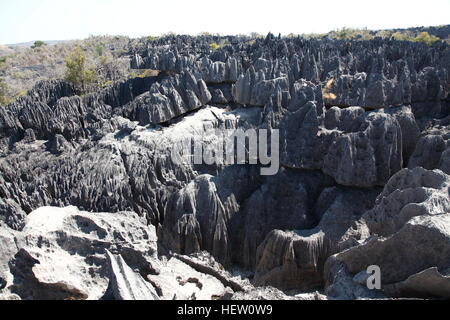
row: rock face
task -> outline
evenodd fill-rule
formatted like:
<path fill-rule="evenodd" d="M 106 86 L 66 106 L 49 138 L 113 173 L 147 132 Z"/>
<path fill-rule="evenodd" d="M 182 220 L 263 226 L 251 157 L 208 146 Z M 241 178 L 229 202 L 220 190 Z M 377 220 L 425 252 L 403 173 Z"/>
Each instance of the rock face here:
<path fill-rule="evenodd" d="M 386 286 L 385 291 L 388 292 L 389 296 L 398 297 L 420 297 L 427 298 L 431 297 L 444 298 L 449 298 L 450 294 L 450 276 L 441 274 L 436 267 L 432 267 L 411 276 L 407 279 L 405 281 Z"/>
<path fill-rule="evenodd" d="M 380 110 L 389 114 L 393 116 L 397 121 L 400 126 L 402 135 L 402 146 L 403 164 L 407 164 L 415 149 L 420 135 L 420 130 L 410 106 L 401 106 L 397 107 L 384 109 Z"/>
<path fill-rule="evenodd" d="M 150 273 L 151 269 L 145 259 L 156 254 L 156 236 L 154 228 L 146 225 L 145 219 L 140 218 L 133 212 L 125 212 L 114 214 L 90 214 L 78 211 L 74 206 L 63 209 L 44 207 L 33 212 L 28 216 L 29 220 L 23 231 L 15 235 L 14 239 L 17 249 L 13 258 L 9 260 L 11 272 L 14 278 L 11 284 L 11 291 L 18 294 L 24 299 L 98 299 L 102 296 L 108 285 L 107 259 L 106 250 L 117 252 L 127 259 L 128 263 L 144 274 Z"/>
<path fill-rule="evenodd" d="M 366 187 L 383 186 L 391 176 L 400 170 L 403 164 L 403 130 L 405 137 L 404 141 L 411 142 L 405 138 L 419 134 L 415 131 L 417 126 L 414 117 L 406 106 L 403 112 L 408 115 L 401 114 L 395 115 L 395 111 L 390 114 L 382 112 L 364 112 L 364 109 L 355 107 L 346 109 L 332 108 L 326 111 L 323 102 L 321 88 L 305 81 L 295 82 L 292 96 L 286 111 L 282 107 L 283 103 L 281 98 L 280 108 L 270 105 L 266 109 L 268 126 L 279 129 L 281 133 L 281 160 L 283 165 L 294 168 L 321 170 L 335 179 L 337 183 L 347 186 Z M 406 154 L 410 155 L 412 147 L 408 144 L 405 148 Z"/>
<path fill-rule="evenodd" d="M 364 192 L 352 190 L 340 189 L 333 187 L 324 190 L 316 202 L 321 205 L 316 208 L 316 218 L 320 218 L 320 223 L 316 228 L 308 230 L 296 230 L 287 232 L 280 230 L 272 231 L 258 248 L 255 282 L 260 285 L 272 285 L 287 290 L 297 289 L 304 290 L 319 289 L 324 286 L 323 270 L 326 260 L 333 254 L 358 244 L 357 239 L 363 235 L 355 234 L 354 229 L 358 224 L 358 220 L 367 209 L 371 208 L 378 193 L 369 191 Z"/>
<path fill-rule="evenodd" d="M 0 299 L 79 300 L 92 299 L 116 300 L 210 300 L 240 293 L 244 295 L 256 290 L 249 281 L 230 274 L 206 252 L 196 254 L 190 257 L 175 255 L 168 257 L 158 257 L 155 228 L 146 224 L 144 219 L 133 212 L 109 213 L 92 213 L 82 212 L 74 207 L 61 208 L 43 207 L 31 213 L 27 224 L 22 232 L 14 231 L 0 224 L 1 253 L 0 276 Z"/>
<path fill-rule="evenodd" d="M 450 116 L 443 119 L 435 120 L 425 124 L 428 128 L 422 132 L 421 136 L 409 161 L 408 166 L 410 168 L 421 167 L 432 170 L 433 169 L 440 169 L 448 174 L 449 172 L 449 158 L 450 120 Z"/>
<path fill-rule="evenodd" d="M 108 263 L 110 271 L 110 282 L 107 291 L 105 295 L 106 297 L 110 296 L 116 300 L 159 300 L 159 298 L 154 287 L 149 283 L 144 280 L 140 274 L 136 273 L 129 267 L 121 256 L 114 256 L 108 251 L 106 251 L 108 259 Z"/>
<path fill-rule="evenodd" d="M 366 270 L 370 265 L 378 265 L 382 271 L 382 289 L 386 284 L 386 293 L 399 297 L 393 288 L 401 291 L 403 286 L 408 293 L 404 295 L 419 297 L 428 296 L 443 296 L 439 294 L 433 294 L 432 288 L 428 289 L 426 284 L 420 283 L 420 279 L 423 275 L 418 274 L 432 267 L 445 271 L 449 268 L 448 259 L 449 252 L 448 245 L 448 226 L 449 220 L 447 216 L 426 217 L 424 216 L 411 219 L 404 227 L 391 237 L 386 239 L 373 238 L 362 245 L 337 254 L 336 259 L 343 262 L 351 274 L 357 274 Z M 435 272 L 433 278 L 429 281 L 438 281 L 444 285 L 448 282 L 444 276 L 438 277 Z M 448 293 L 445 286 L 441 288 L 444 298 Z"/>
<path fill-rule="evenodd" d="M 221 260 L 226 261 L 230 254 L 228 247 L 229 230 L 228 229 L 229 217 L 235 212 L 227 212 L 223 203 L 217 193 L 217 189 L 212 176 L 199 176 L 196 180 L 192 182 L 174 196 L 168 203 L 168 209 L 163 229 L 165 241 L 168 247 L 182 254 L 189 254 L 197 252 L 203 249 L 212 253 Z"/>
<path fill-rule="evenodd" d="M 189 254 L 205 250 L 213 254 L 223 264 L 230 265 L 235 257 L 233 253 L 236 247 L 233 243 L 236 239 L 236 234 L 240 227 L 239 222 L 240 218 L 238 214 L 243 203 L 259 184 L 256 170 L 235 167 L 224 171 L 221 175 L 214 177 L 207 175 L 199 176 L 187 186 L 174 195 L 168 202 L 166 208 L 166 214 L 162 230 L 161 241 L 166 247 L 178 253 Z"/>
<path fill-rule="evenodd" d="M 165 79 L 160 82 L 153 83 L 149 91 L 139 96 L 123 108 L 122 115 L 134 121 L 138 121 L 140 125 L 159 124 L 165 123 L 177 117 L 197 109 L 207 104 L 213 98 L 205 83 L 202 79 L 196 79 L 190 72 L 186 72 L 173 78 Z"/>
<path fill-rule="evenodd" d="M 70 84 L 57 80 L 40 82 L 30 93 L 0 110 L 0 297 L 30 299 L 252 299 L 257 296 L 302 299 L 322 299 L 321 294 L 304 296 L 301 292 L 319 290 L 330 298 L 346 299 L 404 297 L 448 297 L 448 234 L 450 154 L 449 45 L 441 42 L 429 47 L 421 43 L 376 39 L 368 41 L 340 41 L 276 37 L 270 34 L 265 38 L 167 36 L 130 47 L 132 68 L 153 69 L 158 76 L 130 79 L 82 96 Z M 279 137 L 278 149 L 271 152 L 281 166 L 273 176 L 260 175 L 265 163 L 251 159 L 239 164 L 219 156 L 222 135 L 230 136 L 250 129 Z M 382 267 L 382 291 L 367 289 L 365 269 L 372 264 Z M 215 161 L 207 161 L 195 152 L 198 147 L 217 156 Z M 226 270 L 241 270 L 250 280 L 240 280 Z M 238 146 L 250 157 L 250 138 Z M 213 42 L 224 44 L 215 51 L 210 46 Z M 278 141 L 271 140 L 266 146 L 276 148 Z"/>
<path fill-rule="evenodd" d="M 352 124 L 355 131 L 339 137 L 332 143 L 324 161 L 325 167 L 324 172 L 334 177 L 339 184 L 349 186 L 365 187 L 380 186 L 384 185 L 389 179 L 394 174 L 402 168 L 402 136 L 400 126 L 396 120 L 388 115 L 384 114 L 371 113 L 364 118 L 359 118 Z"/>
<path fill-rule="evenodd" d="M 361 244 L 335 255 L 332 259 L 328 260 L 325 273 L 328 277 L 330 292 L 338 296 L 345 295 L 334 283 L 341 272 L 347 272 L 354 275 L 364 271 L 370 266 L 377 265 L 382 269 L 382 288 L 388 296 L 427 297 L 447 297 L 445 272 L 449 267 L 449 235 L 450 219 L 448 214 L 449 210 L 449 176 L 438 170 L 430 171 L 420 168 L 411 170 L 405 169 L 394 176 L 385 187 L 384 191 L 379 196 L 373 209 L 364 214 L 362 220 L 370 232 L 370 236 L 360 239 Z M 431 276 L 424 281 L 426 274 Z"/>
<path fill-rule="evenodd" d="M 412 218 L 425 215 L 446 215 L 450 210 L 449 185 L 449 176 L 440 171 L 429 171 L 422 168 L 416 168 L 412 170 L 404 170 L 392 177 L 376 201 L 374 208 L 364 214 L 364 219 L 372 232 L 381 236 L 387 237 L 393 234 L 399 230 Z"/>
<path fill-rule="evenodd" d="M 319 196 L 323 189 L 332 182 L 319 173 L 299 173 L 289 170 L 282 170 L 278 175 L 268 178 L 266 183 L 253 193 L 246 203 L 242 211 L 242 217 L 239 223 L 240 227 L 238 236 L 234 244 L 239 253 L 234 259 L 248 268 L 252 269 L 256 267 L 258 257 L 257 250 L 268 234 L 277 229 L 286 230 L 297 228 L 298 229 L 305 229 L 310 228 L 317 224 L 317 218 L 314 213 L 314 203 Z M 278 212 L 274 216 L 273 212 Z"/>
<path fill-rule="evenodd" d="M 25 225 L 27 220 L 27 216 L 20 206 L 14 200 L 8 199 L 4 200 L 0 199 L 0 216 L 3 221 L 12 229 L 20 231 Z"/>

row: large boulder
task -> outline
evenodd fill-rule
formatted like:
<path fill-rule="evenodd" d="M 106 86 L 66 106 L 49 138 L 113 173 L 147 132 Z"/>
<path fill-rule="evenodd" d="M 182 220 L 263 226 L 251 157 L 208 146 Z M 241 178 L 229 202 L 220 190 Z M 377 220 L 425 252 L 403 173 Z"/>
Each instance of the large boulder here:
<path fill-rule="evenodd" d="M 450 281 L 449 270 L 445 270 L 441 273 L 435 266 L 412 275 L 404 281 L 385 286 L 384 290 L 389 296 L 398 298 L 399 297 L 431 298 L 443 298 L 447 299 L 450 298 Z"/>
<path fill-rule="evenodd" d="M 11 229 L 5 225 L 0 221 L 0 294 L 2 290 L 8 287 L 12 284 L 13 277 L 9 269 L 9 262 L 14 256 L 17 253 L 18 249 L 15 239 L 17 232 Z"/>
<path fill-rule="evenodd" d="M 22 232 L 15 235 L 15 240 L 17 248 L 14 258 L 10 259 L 9 268 L 14 278 L 9 290 L 24 299 L 98 299 L 102 297 L 108 286 L 108 267 L 107 250 L 122 255 L 126 262 L 144 276 L 153 272 L 153 268 L 147 260 L 157 255 L 155 228 L 147 225 L 145 219 L 138 217 L 134 212 L 110 213 L 93 213 L 81 212 L 74 207 L 60 208 L 43 207 L 31 213 L 27 224 Z"/>
<path fill-rule="evenodd" d="M 364 219 L 372 233 L 387 237 L 393 234 L 399 230 L 412 218 L 417 216 L 436 215 L 447 214 L 450 210 L 450 202 L 449 191 L 450 181 L 449 176 L 438 170 L 430 171 L 419 167 L 411 170 L 405 169 L 394 175 L 386 185 L 383 191 L 378 198 L 373 209 L 364 214 Z"/>
<path fill-rule="evenodd" d="M 433 267 L 439 270 L 445 271 L 449 268 L 450 248 L 449 244 L 450 232 L 449 234 L 450 216 L 447 214 L 435 216 L 422 216 L 413 218 L 405 224 L 405 226 L 389 238 L 384 238 L 372 237 L 365 243 L 361 245 L 339 253 L 335 257 L 335 261 L 331 260 L 328 263 L 327 270 L 331 270 L 333 265 L 337 261 L 343 262 L 350 273 L 354 275 L 367 270 L 369 266 L 376 265 L 380 267 L 381 271 L 382 288 L 386 285 L 391 285 L 406 281 L 412 276 Z M 445 286 L 446 281 L 445 277 L 441 277 L 441 280 Z M 444 294 L 448 295 L 448 291 Z"/>
<path fill-rule="evenodd" d="M 217 299 L 227 292 L 227 288 L 233 292 L 248 289 L 237 285 L 233 286 L 234 282 L 229 274 L 223 270 L 223 267 L 219 264 L 206 252 L 202 252 L 191 256 L 186 256 L 174 255 L 168 259 L 163 258 L 160 264 L 160 273 L 157 275 L 149 275 L 148 280 L 157 290 L 162 300 L 210 300 Z"/>
<path fill-rule="evenodd" d="M 421 168 L 416 168 L 412 170 L 405 169 L 393 176 L 377 199 L 374 208 L 362 216 L 360 230 L 366 229 L 365 236 L 358 241 L 359 245 L 355 246 L 336 254 L 328 260 L 325 266 L 325 276 L 327 280 L 327 292 L 336 296 L 345 296 L 345 289 L 351 282 L 342 280 L 342 285 L 335 282 L 342 278 L 338 275 L 347 272 L 350 278 L 364 272 L 371 266 L 379 266 L 381 270 L 382 290 L 386 295 L 394 297 L 448 297 L 446 272 L 450 266 L 450 232 L 449 176 L 438 170 L 432 171 Z M 427 275 L 431 276 L 425 281 Z"/>

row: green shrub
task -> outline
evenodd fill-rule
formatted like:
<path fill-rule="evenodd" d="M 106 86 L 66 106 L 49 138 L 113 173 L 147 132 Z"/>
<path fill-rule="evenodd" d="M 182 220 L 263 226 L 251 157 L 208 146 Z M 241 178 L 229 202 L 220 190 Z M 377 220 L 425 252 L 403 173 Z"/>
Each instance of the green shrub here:
<path fill-rule="evenodd" d="M 8 87 L 4 80 L 0 78 L 0 105 L 7 105 L 10 101 L 8 94 Z"/>
<path fill-rule="evenodd" d="M 396 32 L 393 35 L 392 33 L 391 39 L 399 41 L 411 41 L 412 39 L 412 37 L 406 33 Z"/>
<path fill-rule="evenodd" d="M 140 78 L 153 77 L 158 76 L 159 72 L 160 71 L 149 69 L 143 69 L 138 73 L 134 71 L 130 72 L 129 74 L 129 78 Z"/>
<path fill-rule="evenodd" d="M 107 80 L 109 81 L 101 81 L 100 83 L 100 87 L 103 88 L 113 85 L 114 82 L 111 80 Z"/>
<path fill-rule="evenodd" d="M 421 42 L 426 44 L 430 46 L 434 44 L 437 41 L 441 41 L 438 37 L 434 36 L 432 36 L 427 32 L 422 32 L 418 34 L 415 37 L 411 32 L 405 31 L 407 32 L 396 32 L 392 34 L 391 39 L 399 41 L 406 41 Z"/>
<path fill-rule="evenodd" d="M 354 39 L 361 40 L 369 40 L 374 38 L 373 36 L 367 28 L 363 29 L 359 29 L 349 28 L 344 27 L 344 28 L 336 30 L 336 31 L 330 33 L 330 38 L 334 39 L 343 40 L 350 40 Z"/>
<path fill-rule="evenodd" d="M 103 56 L 105 47 L 104 44 L 100 44 L 95 47 L 95 52 L 97 56 L 97 57 L 101 57 Z"/>
<path fill-rule="evenodd" d="M 217 43 L 213 42 L 215 43 L 212 43 L 209 45 L 210 49 L 215 50 L 219 49 L 220 47 Z"/>
<path fill-rule="evenodd" d="M 33 46 L 30 48 L 34 49 L 39 48 L 46 45 L 46 43 L 42 41 L 38 40 L 40 41 L 35 41 Z"/>
<path fill-rule="evenodd" d="M 95 71 L 87 66 L 86 59 L 86 55 L 80 47 L 76 47 L 66 58 L 65 61 L 66 65 L 65 78 L 67 81 L 72 83 L 79 88 L 82 92 L 86 92 L 87 88 L 97 82 L 97 75 Z"/>
<path fill-rule="evenodd" d="M 7 68 L 6 63 L 8 58 L 5 56 L 1 57 L 0 58 L 0 69 Z"/>
<path fill-rule="evenodd" d="M 380 37 L 384 39 L 388 39 L 392 37 L 392 31 L 386 30 L 381 30 L 376 32 L 375 37 Z"/>
<path fill-rule="evenodd" d="M 412 40 L 415 42 L 421 42 L 426 44 L 430 46 L 434 44 L 436 42 L 441 40 L 439 38 L 435 36 L 431 36 L 428 32 L 421 32 Z"/>
<path fill-rule="evenodd" d="M 177 33 L 175 32 L 170 31 L 170 32 L 165 33 L 161 35 L 162 38 L 169 37 L 173 37 L 177 36 Z"/>
<path fill-rule="evenodd" d="M 15 72 L 11 74 L 11 77 L 14 79 L 23 79 L 24 77 L 24 75 L 19 72 Z"/>
<path fill-rule="evenodd" d="M 134 71 L 133 71 L 129 73 L 128 76 L 130 78 L 137 78 L 138 76 L 138 74 Z"/>

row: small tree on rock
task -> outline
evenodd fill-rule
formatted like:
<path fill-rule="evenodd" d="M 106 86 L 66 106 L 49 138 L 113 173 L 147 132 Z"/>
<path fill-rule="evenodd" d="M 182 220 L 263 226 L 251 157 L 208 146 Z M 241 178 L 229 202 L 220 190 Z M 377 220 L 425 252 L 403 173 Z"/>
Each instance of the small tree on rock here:
<path fill-rule="evenodd" d="M 415 37 L 413 41 L 417 42 L 421 42 L 426 44 L 430 46 L 434 44 L 436 41 L 440 41 L 440 39 L 438 37 L 430 35 L 428 32 L 421 32 Z"/>
<path fill-rule="evenodd" d="M 7 85 L 1 77 L 0 79 L 0 105 L 6 105 L 9 103 L 8 92 L 8 87 Z"/>
<path fill-rule="evenodd" d="M 65 80 L 72 83 L 80 89 L 84 94 L 88 89 L 88 88 L 97 82 L 97 76 L 95 70 L 92 68 L 88 67 L 86 60 L 86 55 L 80 47 L 76 47 L 65 59 L 66 65 Z"/>
<path fill-rule="evenodd" d="M 215 43 L 211 43 L 209 46 L 211 50 L 216 50 L 220 48 L 220 47 L 217 43 L 213 42 Z"/>
<path fill-rule="evenodd" d="M 42 41 L 38 40 L 37 42 L 36 40 L 31 48 L 33 49 L 41 47 L 46 45 L 46 43 Z"/>

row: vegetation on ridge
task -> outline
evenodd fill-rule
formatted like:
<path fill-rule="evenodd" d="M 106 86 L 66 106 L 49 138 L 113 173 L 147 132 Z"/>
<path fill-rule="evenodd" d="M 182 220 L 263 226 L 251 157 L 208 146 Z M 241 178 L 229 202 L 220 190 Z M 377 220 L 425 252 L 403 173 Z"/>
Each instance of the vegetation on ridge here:
<path fill-rule="evenodd" d="M 80 47 L 76 47 L 68 56 L 65 60 L 66 63 L 65 80 L 75 85 L 82 92 L 86 92 L 90 86 L 94 85 L 98 80 L 97 75 L 94 68 L 87 65 L 86 60 L 86 55 Z"/>
<path fill-rule="evenodd" d="M 129 57 L 130 53 L 146 47 L 151 42 L 157 42 L 164 38 L 173 37 L 175 42 L 176 33 L 168 33 L 159 37 L 151 36 L 137 39 L 121 36 L 93 36 L 81 41 L 52 42 L 36 41 L 30 46 L 0 46 L 0 104 L 5 105 L 24 95 L 39 81 L 47 79 L 61 79 L 65 78 L 89 91 L 104 87 L 118 81 L 136 77 L 144 77 L 158 73 L 152 70 L 131 71 Z M 362 41 L 380 38 L 398 41 L 408 41 L 424 43 L 428 45 L 432 45 L 440 41 L 449 41 L 449 26 L 427 27 L 421 27 L 402 30 L 389 30 L 373 31 L 366 29 L 359 29 L 345 28 L 324 34 L 305 34 L 301 35 L 289 34 L 285 38 L 301 37 L 307 39 L 321 39 Z M 204 32 L 199 36 L 210 37 L 209 50 L 225 49 L 231 38 Z M 79 47 L 84 57 L 84 71 L 73 63 L 66 66 L 68 59 L 73 62 L 73 52 Z M 238 35 L 237 38 L 245 38 L 249 46 L 257 40 L 265 37 L 262 35 L 254 32 L 248 35 Z"/>

